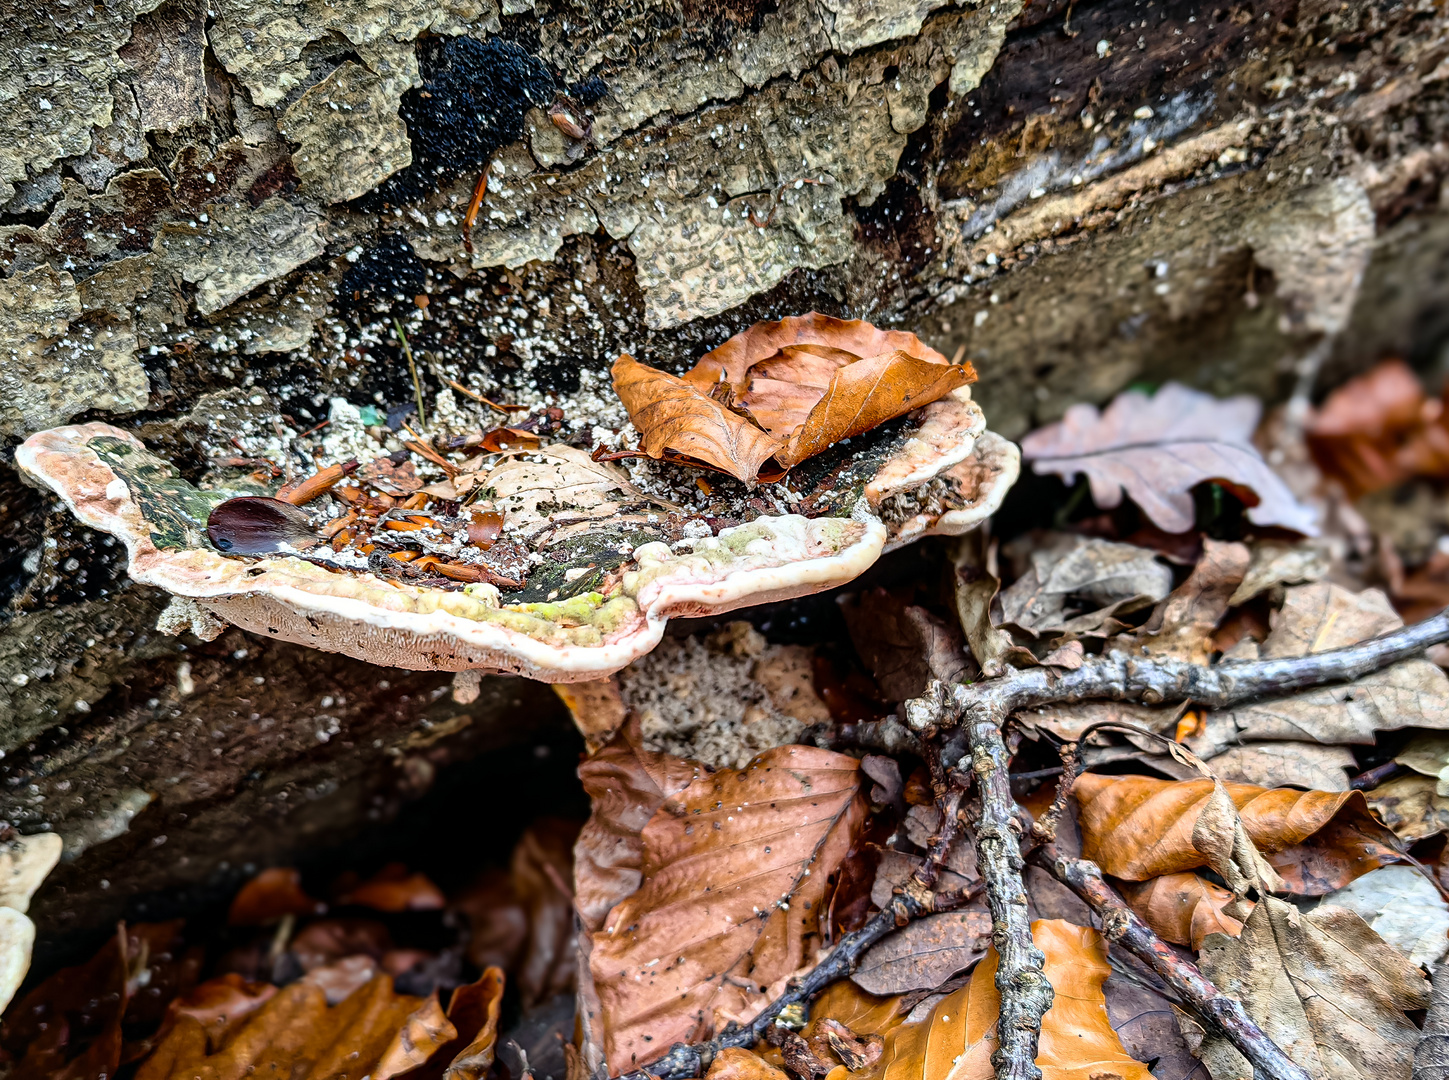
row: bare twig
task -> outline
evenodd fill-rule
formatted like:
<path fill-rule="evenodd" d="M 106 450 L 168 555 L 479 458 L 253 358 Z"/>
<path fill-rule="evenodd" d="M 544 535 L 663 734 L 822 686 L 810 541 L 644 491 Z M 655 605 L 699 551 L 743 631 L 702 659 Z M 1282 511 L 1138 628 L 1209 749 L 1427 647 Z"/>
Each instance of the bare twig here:
<path fill-rule="evenodd" d="M 1177 660 L 1127 656 L 1121 653 L 1087 661 L 1074 671 L 1043 667 L 1016 671 L 1002 677 L 972 684 L 933 687 L 933 693 L 906 705 L 906 723 L 925 734 L 950 724 L 954 717 L 984 706 L 1001 716 L 1010 716 L 1027 708 L 1092 700 L 1135 700 L 1150 704 L 1190 701 L 1212 708 L 1223 708 L 1251 700 L 1358 678 L 1417 655 L 1429 646 L 1449 641 L 1449 614 L 1441 613 L 1419 623 L 1354 645 L 1300 657 L 1224 663 L 1208 667 Z"/>
<path fill-rule="evenodd" d="M 974 703 L 963 716 L 979 798 L 979 816 L 976 829 L 978 861 L 993 922 L 993 941 L 999 956 L 995 982 L 1000 995 L 999 1044 L 992 1057 L 997 1080 L 1040 1080 L 1042 1074 L 1035 1062 L 1042 1017 L 1051 1006 L 1054 991 L 1044 974 L 1044 956 L 1033 942 L 1022 871 L 1024 866 L 1020 848 L 1021 826 L 1010 789 L 1009 757 L 1002 735 L 1003 714 L 988 704 Z"/>
<path fill-rule="evenodd" d="M 1171 949 L 1145 924 L 1107 882 L 1096 864 L 1087 860 L 1059 858 L 1051 848 L 1039 848 L 1030 854 L 1033 862 L 1047 870 L 1081 897 L 1101 919 L 1103 936 L 1121 944 L 1149 966 L 1166 982 L 1171 989 L 1249 1060 L 1260 1080 L 1310 1080 L 1307 1072 L 1289 1058 L 1250 1018 L 1240 1001 L 1222 993 L 1190 962 Z"/>
<path fill-rule="evenodd" d="M 424 410 L 422 389 L 417 370 L 408 340 L 398 319 L 394 317 L 393 322 L 405 356 L 411 376 L 414 388 L 420 428 L 426 430 L 426 419 Z"/>

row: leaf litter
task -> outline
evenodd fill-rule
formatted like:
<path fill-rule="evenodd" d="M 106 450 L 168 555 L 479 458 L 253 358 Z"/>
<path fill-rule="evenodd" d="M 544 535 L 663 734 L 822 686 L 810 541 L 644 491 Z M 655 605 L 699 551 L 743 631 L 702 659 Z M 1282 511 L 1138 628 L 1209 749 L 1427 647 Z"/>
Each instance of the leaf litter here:
<path fill-rule="evenodd" d="M 1309 512 L 1367 489 L 1329 474 L 1316 494 L 1290 494 L 1250 441 L 1257 410 L 1168 387 L 1067 421 L 1024 442 L 1041 472 L 1087 472 L 1087 502 L 921 555 L 908 573 L 860 585 L 831 606 L 690 627 L 604 685 L 582 684 L 565 694 L 589 739 L 578 775 L 592 807 L 588 822 L 538 818 L 502 864 L 449 891 L 407 865 L 389 864 L 322 883 L 282 866 L 265 871 L 238 892 L 222 942 L 173 923 L 123 926 L 90 962 L 33 982 L 6 1015 L 0 1045 L 13 1075 L 189 1077 L 284 1071 L 292 1076 L 506 1080 L 619 1076 L 749 1023 L 915 889 L 928 866 L 951 910 L 919 912 L 864 950 L 819 993 L 784 1009 L 753 1041 L 716 1051 L 701 1071 L 717 1080 L 965 1080 L 992 1074 L 1003 1007 L 995 972 L 1011 959 L 987 899 L 971 795 L 953 840 L 941 800 L 975 763 L 931 760 L 901 706 L 943 682 L 971 686 L 1024 671 L 1055 681 L 1111 657 L 1218 668 L 1259 657 L 1292 661 L 1394 632 L 1413 598 L 1402 582 L 1429 564 L 1393 560 L 1339 531 L 1346 514 L 1321 516 L 1325 536 L 1307 543 Z M 1061 776 L 1071 788 L 1055 826 L 1055 851 L 1094 860 L 1126 904 L 1180 957 L 1190 957 L 1313 1077 L 1407 1080 L 1431 983 L 1424 975 L 1449 949 L 1449 798 L 1442 794 L 1449 682 L 1431 659 L 1409 658 L 1348 682 L 1228 707 L 1083 700 L 1024 710 L 1008 728 L 1011 786 L 1024 825 L 1047 818 Z M 1053 1001 L 1042 1018 L 1036 1062 L 1045 1077 L 1234 1080 L 1253 1069 L 1099 921 L 1036 865 L 1023 876 Z M 510 522 L 577 539 L 605 520 L 667 518 L 679 492 L 645 491 L 617 465 L 557 441 L 527 420 L 440 456 L 382 457 L 325 488 L 346 504 L 340 528 L 382 529 L 417 512 L 382 500 L 443 499 L 476 547 L 507 545 Z M 750 333 L 670 387 L 705 398 L 721 432 L 706 452 L 697 423 L 661 423 L 656 449 L 748 474 L 758 434 L 783 466 L 821 404 L 837 426 L 839 400 L 861 415 L 911 402 L 915 365 L 943 366 L 899 340 L 802 341 L 787 320 Z M 1439 416 L 1422 395 L 1377 490 L 1435 475 L 1415 444 Z M 872 403 L 842 374 L 881 357 L 894 389 Z M 1367 459 L 1359 435 L 1320 462 Z M 577 520 L 560 521 L 548 500 L 563 487 Z M 548 1034 L 530 1042 L 520 1016 Z"/>

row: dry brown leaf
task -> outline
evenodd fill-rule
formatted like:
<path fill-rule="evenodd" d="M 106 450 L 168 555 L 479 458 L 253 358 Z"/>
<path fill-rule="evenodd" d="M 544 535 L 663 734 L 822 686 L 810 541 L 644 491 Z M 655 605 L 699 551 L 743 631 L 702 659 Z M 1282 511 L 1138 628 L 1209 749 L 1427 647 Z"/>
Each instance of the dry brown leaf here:
<path fill-rule="evenodd" d="M 1224 993 L 1237 997 L 1267 1035 L 1316 1080 L 1408 1080 L 1419 1030 L 1405 1012 L 1429 1006 L 1429 985 L 1422 972 L 1377 935 L 1358 915 L 1341 908 L 1323 907 L 1305 915 L 1289 904 L 1269 896 L 1255 908 L 1238 938 L 1215 937 L 1207 940 L 1199 962 L 1204 973 Z M 1252 1069 L 1225 1040 L 1208 1038 L 1199 1051 L 1216 1079 L 1252 1075 Z"/>
<path fill-rule="evenodd" d="M 1201 950 L 1203 938 L 1212 933 L 1223 933 L 1234 937 L 1241 931 L 1242 922 L 1223 913 L 1223 908 L 1233 900 L 1233 893 L 1189 871 L 1163 875 L 1143 882 L 1119 882 L 1118 887 L 1133 910 L 1164 940 Z"/>
<path fill-rule="evenodd" d="M 853 646 L 888 701 L 903 701 L 921 695 L 932 678 L 955 683 L 965 680 L 967 663 L 959 631 L 927 611 L 882 588 L 867 590 L 840 606 Z"/>
<path fill-rule="evenodd" d="M 1449 474 L 1449 432 L 1442 400 L 1428 400 L 1419 379 L 1402 359 L 1388 359 L 1335 390 L 1309 419 L 1305 431 L 1307 445 L 1323 474 L 1339 480 L 1353 497 L 1394 486 L 1414 476 L 1442 477 Z"/>
<path fill-rule="evenodd" d="M 1020 442 L 1024 460 L 1031 461 L 1038 473 L 1057 473 L 1070 483 L 1079 473 L 1087 475 L 1096 506 L 1107 510 L 1119 505 L 1124 490 L 1154 523 L 1168 532 L 1185 532 L 1194 522 L 1193 486 L 1212 480 L 1232 489 L 1250 505 L 1247 516 L 1254 524 L 1280 526 L 1313 536 L 1316 532 L 1313 511 L 1297 503 L 1289 489 L 1267 465 L 1251 440 L 1262 409 L 1259 400 L 1247 396 L 1221 400 L 1175 383 L 1167 383 L 1151 398 L 1138 391 L 1123 392 L 1101 413 L 1091 404 L 1070 406 L 1061 421 L 1030 433 Z"/>
<path fill-rule="evenodd" d="M 476 982 L 458 988 L 453 994 L 448 1007 L 448 1018 L 457 1030 L 457 1039 L 440 1048 L 434 1059 L 434 1066 L 447 1064 L 442 1073 L 443 1080 L 479 1080 L 487 1074 L 495 1059 L 499 1020 L 504 988 L 504 974 L 498 967 L 488 967 Z M 431 1076 L 419 1075 L 408 1080 L 431 1080 Z"/>
<path fill-rule="evenodd" d="M 866 992 L 881 995 L 901 994 L 914 990 L 935 988 L 957 973 L 967 969 L 984 955 L 992 940 L 992 921 L 984 900 L 957 911 L 927 915 L 916 919 L 870 948 L 861 958 L 850 978 Z"/>
<path fill-rule="evenodd" d="M 1366 794 L 1368 805 L 1402 841 L 1412 842 L 1449 831 L 1449 798 L 1436 793 L 1437 781 L 1429 777 L 1417 775 L 1403 775 L 1385 782 Z"/>
<path fill-rule="evenodd" d="M 1033 531 L 1004 546 L 1003 553 L 1019 568 L 1017 580 L 999 594 L 1000 624 L 1017 627 L 1031 635 L 1065 632 L 1083 634 L 1114 630 L 1120 627 L 1114 616 L 1138 610 L 1168 597 L 1172 587 L 1172 572 L 1148 549 L 1074 534 Z"/>
<path fill-rule="evenodd" d="M 1333 744 L 1372 744 L 1378 732 L 1409 727 L 1449 730 L 1449 675 L 1428 660 L 1411 658 L 1350 683 L 1313 689 L 1285 698 L 1263 701 L 1211 714 L 1205 734 L 1187 741 L 1205 758 L 1242 741 L 1299 740 Z M 1355 644 L 1404 625 L 1382 592 L 1370 589 L 1356 594 L 1328 581 L 1287 589 L 1284 604 L 1259 652 L 1264 659 L 1297 657 Z"/>
<path fill-rule="evenodd" d="M 1412 964 L 1433 970 L 1449 949 L 1449 906 L 1431 877 L 1413 866 L 1399 865 L 1383 867 L 1359 878 L 1346 887 L 1324 897 L 1317 906 L 1345 908 L 1361 916 L 1381 938 L 1408 958 Z"/>
<path fill-rule="evenodd" d="M 421 1063 L 404 1047 L 402 1033 L 407 1028 L 423 1045 L 438 1038 L 451 1039 L 452 1024 L 437 1025 L 441 1013 L 434 998 L 425 999 L 395 993 L 389 976 L 379 975 L 335 1007 L 329 1007 L 321 989 L 303 981 L 285 987 L 245 1020 L 221 1046 L 209 1046 L 203 1025 L 191 1016 L 182 1016 L 136 1073 L 137 1080 L 211 1080 L 248 1075 L 287 1075 L 303 1080 L 358 1080 L 369 1075 L 378 1080 L 399 1074 L 378 1069 L 385 1055 L 402 1072 Z M 410 1024 L 418 1010 L 424 1011 L 414 1027 Z"/>
<path fill-rule="evenodd" d="M 643 829 L 642 885 L 609 913 L 604 927 L 593 936 L 590 966 L 601 1007 L 610 1068 L 625 1072 L 664 1054 L 671 1044 L 712 1028 L 716 1011 L 743 1016 L 762 1003 L 769 986 L 810 962 L 832 875 L 845 856 L 866 813 L 859 764 L 853 757 L 793 744 L 764 752 L 743 769 L 703 775 L 664 804 Z"/>
<path fill-rule="evenodd" d="M 1309 542 L 1295 543 L 1267 540 L 1254 543 L 1248 569 L 1228 602 L 1233 606 L 1241 605 L 1275 586 L 1308 583 L 1322 579 L 1329 572 L 1329 555 L 1321 543 Z"/>
<path fill-rule="evenodd" d="M 687 381 L 640 363 L 625 353 L 614 364 L 611 370 L 614 388 L 641 437 L 641 447 L 651 458 L 660 459 L 669 451 L 684 456 L 745 481 L 755 480 L 762 465 L 782 448 L 784 442 L 767 434 L 745 417 L 721 405 Z"/>
<path fill-rule="evenodd" d="M 871 356 L 900 351 L 920 360 L 939 365 L 947 363 L 944 355 L 928 347 L 912 333 L 881 330 L 863 320 L 842 320 L 812 312 L 775 321 L 756 323 L 703 356 L 685 378 L 706 394 L 719 384 L 725 382 L 736 395 L 745 393 L 748 374 L 753 366 L 772 357 L 782 350 L 797 346 L 821 345 L 855 357 Z"/>
<path fill-rule="evenodd" d="M 1103 987 L 1110 1021 L 1128 1055 L 1139 1061 L 1148 1062 L 1155 1080 L 1206 1080 L 1207 1071 L 1189 1049 L 1178 1026 L 1176 1007 L 1165 997 L 1134 977 L 1115 970 Z"/>
<path fill-rule="evenodd" d="M 1143 653 L 1206 664 L 1215 650 L 1212 635 L 1229 606 L 1230 598 L 1242 580 L 1250 563 L 1250 553 L 1246 545 L 1204 538 L 1202 555 L 1187 579 L 1156 607 L 1146 623 L 1130 635 L 1121 635 L 1110 643 L 1109 648 L 1118 648 L 1132 655 Z"/>
<path fill-rule="evenodd" d="M 1044 1080 L 1085 1080 L 1108 1074 L 1126 1080 L 1151 1080 L 1147 1066 L 1128 1056 L 1109 1021 L 1102 987 L 1110 972 L 1106 944 L 1095 931 L 1053 919 L 1033 923 L 1033 940 L 1045 957 L 1044 972 L 1054 992 L 1053 1004 L 1042 1019 L 1037 1060 Z M 884 1052 L 874 1068 L 855 1075 L 861 1080 L 987 1080 L 994 1075 L 990 1058 L 998 1043 L 995 1030 L 1001 1002 L 994 982 L 998 960 L 993 949 L 977 966 L 968 984 L 939 1001 L 923 1021 L 897 1026 L 886 1034 Z"/>
<path fill-rule="evenodd" d="M 409 910 L 437 910 L 446 906 L 442 891 L 424 874 L 417 872 L 410 873 L 403 863 L 392 863 L 385 866 L 370 879 L 347 889 L 338 899 L 339 904 L 362 906 L 385 912 L 399 912 Z"/>
<path fill-rule="evenodd" d="M 574 851 L 575 904 L 586 929 L 592 932 L 601 929 L 610 909 L 640 888 L 644 847 L 642 831 L 665 801 L 689 787 L 702 771 L 697 765 L 666 754 L 646 751 L 641 748 L 638 719 L 631 719 L 610 743 L 579 766 L 578 775 L 592 803 L 592 813 L 580 833 Z"/>
<path fill-rule="evenodd" d="M 302 890 L 300 873 L 293 868 L 272 868 L 262 872 L 245 884 L 234 898 L 229 910 L 228 920 L 231 925 L 261 925 L 277 921 L 287 915 L 297 916 L 318 914 L 325 910 L 325 905 L 309 896 Z"/>
<path fill-rule="evenodd" d="M 705 1080 L 788 1080 L 786 1073 L 767 1062 L 757 1054 L 741 1048 L 726 1048 L 716 1054 L 705 1076 Z"/>
<path fill-rule="evenodd" d="M 879 330 L 865 322 L 839 320 L 813 313 L 751 327 L 706 355 L 681 379 L 622 356 L 612 368 L 614 387 L 641 436 L 643 452 L 657 459 L 672 451 L 750 482 L 770 457 L 787 469 L 837 443 L 932 402 L 976 380 L 971 364 L 949 366 L 944 357 L 907 333 Z"/>
<path fill-rule="evenodd" d="M 976 374 L 970 365 L 950 366 L 918 359 L 901 350 L 862 358 L 837 369 L 818 401 L 788 434 L 787 445 L 774 456 L 786 469 L 827 449 L 836 442 L 867 432 L 887 421 L 939 399 L 954 390 L 973 382 Z M 793 376 L 792 364 L 777 369 L 777 379 Z"/>
<path fill-rule="evenodd" d="M 955 572 L 954 587 L 957 615 L 972 652 L 985 677 L 995 677 L 1004 673 L 1008 665 L 1021 667 L 1036 666 L 1036 657 L 1027 649 L 1015 644 L 1010 634 L 994 625 L 991 614 L 1001 587 L 997 572 L 994 541 L 989 546 L 983 530 L 976 528 L 961 538 L 953 558 Z"/>
<path fill-rule="evenodd" d="M 1211 792 L 1194 821 L 1191 834 L 1192 845 L 1204 858 L 1208 867 L 1220 876 L 1234 895 L 1234 901 L 1226 908 L 1230 917 L 1242 919 L 1247 913 L 1246 898 L 1252 890 L 1261 895 L 1284 890 L 1285 884 L 1263 857 L 1248 834 L 1236 807 L 1222 782 L 1213 777 Z"/>
<path fill-rule="evenodd" d="M 547 523 L 556 513 L 571 520 L 586 519 L 579 527 L 586 528 L 588 519 L 608 519 L 618 514 L 624 506 L 636 505 L 650 509 L 657 507 L 671 509 L 670 505 L 647 497 L 630 483 L 622 469 L 607 462 L 594 462 L 588 453 L 562 443 L 555 443 L 527 454 L 507 457 L 479 482 L 493 492 L 494 503 L 514 528 L 531 531 Z M 550 535 L 551 541 L 567 534 L 561 530 Z M 558 507 L 567 508 L 561 515 Z"/>
<path fill-rule="evenodd" d="M 200 984 L 184 995 L 172 1000 L 164 1027 L 167 1031 L 180 1016 L 189 1016 L 200 1023 L 210 1045 L 219 1045 L 253 1013 L 264 1005 L 277 991 L 276 987 L 266 983 L 250 982 L 237 973 L 228 973 Z"/>
<path fill-rule="evenodd" d="M 1380 866 L 1401 860 L 1395 835 L 1371 815 L 1361 792 L 1305 792 L 1288 789 L 1266 789 L 1244 784 L 1223 784 L 1249 836 L 1293 894 L 1323 895 Z M 1138 881 L 1208 865 L 1206 857 L 1193 845 L 1193 828 L 1214 790 L 1214 782 L 1208 779 L 1169 781 L 1140 776 L 1108 776 L 1086 773 L 1074 785 L 1083 837 L 1083 854 L 1115 877 Z"/>

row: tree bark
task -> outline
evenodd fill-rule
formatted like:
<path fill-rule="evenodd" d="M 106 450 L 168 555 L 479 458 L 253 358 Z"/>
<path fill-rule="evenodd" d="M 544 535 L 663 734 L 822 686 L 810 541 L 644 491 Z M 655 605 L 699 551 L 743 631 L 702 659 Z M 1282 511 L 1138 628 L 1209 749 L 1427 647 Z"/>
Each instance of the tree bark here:
<path fill-rule="evenodd" d="M 505 395 L 524 379 L 566 391 L 597 384 L 621 350 L 675 371 L 751 321 L 815 309 L 912 329 L 949 356 L 961 349 L 982 373 L 978 395 L 995 430 L 1013 438 L 1079 400 L 1102 401 L 1134 380 L 1175 380 L 1282 400 L 1314 346 L 1329 341 L 1326 382 L 1393 352 L 1427 363 L 1449 330 L 1449 221 L 1438 196 L 1446 167 L 1442 11 L 1429 3 L 1274 1 L 1250 7 L 1175 0 L 817 3 L 795 0 L 569 6 L 537 0 L 404 0 L 388 5 L 257 0 L 115 0 L 74 23 L 30 0 L 0 10 L 0 443 L 8 447 L 45 426 L 95 418 L 127 427 L 198 480 L 239 431 L 305 430 L 328 419 L 331 398 L 387 410 L 415 393 L 390 325 L 405 326 L 428 411 L 481 409 L 448 389 L 451 380 Z M 71 858 L 35 900 L 42 936 L 107 920 L 136 892 L 210 880 L 222 868 L 303 850 L 319 830 L 357 828 L 427 788 L 439 766 L 533 731 L 560 718 L 544 689 L 493 678 L 473 705 L 453 704 L 445 676 L 388 671 L 231 632 L 209 644 L 155 632 L 164 597 L 126 581 L 123 557 L 4 466 L 0 478 L 0 817 L 24 831 L 55 829 Z M 463 226 L 485 167 L 489 177 L 471 232 Z"/>

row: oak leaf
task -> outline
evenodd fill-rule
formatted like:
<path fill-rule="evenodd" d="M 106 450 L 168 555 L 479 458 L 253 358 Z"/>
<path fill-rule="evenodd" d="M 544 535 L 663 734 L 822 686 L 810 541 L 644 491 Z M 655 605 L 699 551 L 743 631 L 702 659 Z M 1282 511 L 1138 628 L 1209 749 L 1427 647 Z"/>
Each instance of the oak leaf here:
<path fill-rule="evenodd" d="M 1327 792 L 1261 788 L 1244 784 L 1222 785 L 1241 818 L 1247 834 L 1291 892 L 1302 895 L 1323 895 L 1380 866 L 1402 860 L 1394 834 L 1370 814 L 1362 792 Z M 1208 857 L 1194 846 L 1194 827 L 1214 792 L 1213 779 L 1170 781 L 1140 776 L 1107 776 L 1089 773 L 1079 777 L 1073 789 L 1079 803 L 1084 855 L 1115 877 L 1138 881 L 1209 865 Z"/>
<path fill-rule="evenodd" d="M 1118 886 L 1124 898 L 1137 914 L 1164 940 L 1198 949 L 1208 934 L 1219 933 L 1235 936 L 1241 931 L 1242 923 L 1222 911 L 1234 898 L 1231 892 L 1194 873 L 1180 872 L 1155 877 L 1143 882 L 1119 882 Z"/>
<path fill-rule="evenodd" d="M 1044 1080 L 1091 1080 L 1093 1076 L 1110 1075 L 1126 1080 L 1151 1080 L 1148 1066 L 1129 1057 L 1110 1023 L 1102 987 L 1110 973 L 1106 944 L 1096 931 L 1059 920 L 1040 920 L 1032 925 L 1033 941 L 1045 956 L 1044 973 L 1053 988 L 1053 1004 L 1042 1019 L 1036 1063 Z M 997 1045 L 996 1027 L 1001 1001 L 995 983 L 997 956 L 993 948 L 976 967 L 968 984 L 941 999 L 921 1022 L 900 1024 L 885 1035 L 885 1050 L 874 1067 L 854 1075 L 857 1080 L 987 1080 L 993 1076 L 991 1056 Z"/>
<path fill-rule="evenodd" d="M 1268 896 L 1252 911 L 1239 938 L 1213 937 L 1206 942 L 1199 961 L 1202 971 L 1222 992 L 1238 998 L 1261 1029 L 1315 1080 L 1408 1080 L 1419 1030 L 1406 1013 L 1429 1006 L 1429 985 L 1421 971 L 1380 938 L 1356 913 L 1327 905 L 1305 915 L 1290 904 Z M 1198 1051 L 1217 1080 L 1252 1075 L 1252 1069 L 1225 1040 L 1208 1037 Z"/>
<path fill-rule="evenodd" d="M 1056 473 L 1069 483 L 1079 474 L 1087 475 L 1095 503 L 1104 510 L 1118 506 L 1124 490 L 1154 523 L 1167 532 L 1185 532 L 1194 524 L 1193 486 L 1211 480 L 1233 490 L 1249 504 L 1248 517 L 1254 524 L 1280 526 L 1312 536 L 1316 531 L 1314 512 L 1298 503 L 1282 480 L 1270 469 L 1251 440 L 1262 408 L 1257 399 L 1245 396 L 1222 400 L 1174 383 L 1167 383 L 1151 398 L 1138 391 L 1123 392 L 1101 413 L 1089 403 L 1070 406 L 1061 421 L 1028 434 L 1021 442 L 1023 458 L 1033 463 L 1037 473 Z"/>
<path fill-rule="evenodd" d="M 847 755 L 790 744 L 760 754 L 744 768 L 703 775 L 661 806 L 642 831 L 641 886 L 608 914 L 603 928 L 592 936 L 589 966 L 602 1011 L 605 1050 L 611 1070 L 622 1072 L 641 1066 L 666 1052 L 671 1044 L 712 1029 L 716 1012 L 738 1017 L 762 1005 L 769 987 L 811 962 L 831 877 L 848 852 L 866 813 L 859 762 Z"/>

